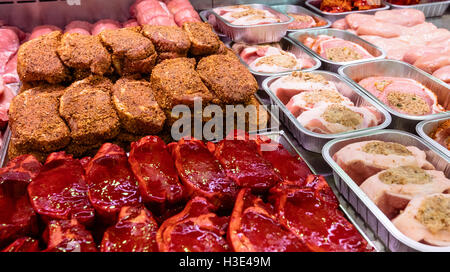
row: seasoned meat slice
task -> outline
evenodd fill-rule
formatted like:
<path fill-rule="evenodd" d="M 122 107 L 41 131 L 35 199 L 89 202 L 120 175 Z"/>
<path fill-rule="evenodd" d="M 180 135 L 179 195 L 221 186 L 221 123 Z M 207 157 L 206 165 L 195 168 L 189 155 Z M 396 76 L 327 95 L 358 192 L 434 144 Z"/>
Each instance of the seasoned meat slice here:
<path fill-rule="evenodd" d="M 197 71 L 207 87 L 214 92 L 221 101 L 226 104 L 234 104 L 247 101 L 258 89 L 258 85 L 253 75 L 240 62 L 233 58 L 225 55 L 211 55 L 200 60 L 197 66 Z"/>
<path fill-rule="evenodd" d="M 219 49 L 220 45 L 220 40 L 216 34 L 213 31 L 212 27 L 208 23 L 198 22 L 188 22 L 183 24 L 182 29 L 188 34 L 191 44 L 190 53 L 193 55 L 208 55 L 216 53 Z"/>
<path fill-rule="evenodd" d="M 54 151 L 65 147 L 70 141 L 70 131 L 64 121 L 59 115 L 59 98 L 62 93 L 64 87 L 60 86 L 41 86 L 26 91 L 20 94 L 13 99 L 9 110 L 9 115 L 10 125 L 12 133 L 12 137 L 17 148 L 22 149 L 33 150 L 43 152 Z"/>
<path fill-rule="evenodd" d="M 166 110 L 171 110 L 174 105 L 183 104 L 193 106 L 194 99 L 202 99 L 203 104 L 210 102 L 213 98 L 213 94 L 206 88 L 197 72 L 195 70 L 195 63 L 194 59 L 181 58 L 166 60 L 156 66 L 153 70 L 151 77 L 151 83 L 154 90 L 156 99 L 161 107 Z"/>
<path fill-rule="evenodd" d="M 102 75 L 110 71 L 111 63 L 111 57 L 107 49 L 102 44 L 98 36 L 93 36 L 76 33 L 67 33 L 62 36 L 60 44 L 57 51 L 60 58 L 66 66 L 76 69 L 87 70 L 94 74 Z"/>
<path fill-rule="evenodd" d="M 61 38 L 61 32 L 55 31 L 24 43 L 18 50 L 18 58 L 17 71 L 22 82 L 39 81 L 46 81 L 50 83 L 60 83 L 70 78 L 69 71 L 58 57 L 57 51 Z"/>
<path fill-rule="evenodd" d="M 86 145 L 90 145 L 114 138 L 119 132 L 120 123 L 111 101 L 110 93 L 98 87 L 79 86 L 75 83 L 67 89 L 61 98 L 59 111 L 61 116 L 65 119 L 71 129 L 72 142 L 77 144 Z"/>
<path fill-rule="evenodd" d="M 142 33 L 148 38 L 150 39 L 158 53 L 165 52 L 175 52 L 180 54 L 186 56 L 191 46 L 191 42 L 187 33 L 180 28 L 175 26 L 161 26 L 145 25 L 142 29 Z"/>
<path fill-rule="evenodd" d="M 125 28 L 113 30 L 108 30 L 102 31 L 99 35 L 102 42 L 112 54 L 112 63 L 118 74 L 123 75 L 138 73 L 150 74 L 155 64 L 157 56 L 155 49 L 151 41 L 140 33 L 140 28 L 136 27 L 137 28 Z"/>
<path fill-rule="evenodd" d="M 138 134 L 155 134 L 161 131 L 163 127 L 166 118 L 164 113 L 159 106 L 154 97 L 150 82 L 122 78 L 116 82 L 113 88 L 112 99 L 122 125 L 128 132 Z"/>

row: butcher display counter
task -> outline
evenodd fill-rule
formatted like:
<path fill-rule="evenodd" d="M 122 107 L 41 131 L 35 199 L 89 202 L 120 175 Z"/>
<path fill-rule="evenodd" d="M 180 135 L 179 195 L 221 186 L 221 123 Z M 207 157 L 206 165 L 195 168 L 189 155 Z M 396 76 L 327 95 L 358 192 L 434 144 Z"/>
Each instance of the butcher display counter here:
<path fill-rule="evenodd" d="M 0 106 L 0 122 L 4 128 L 1 153 L 0 183 L 6 204 L 14 207 L 4 220 L 7 235 L 0 238 L 0 249 L 7 251 L 400 251 L 450 251 L 448 207 L 450 186 L 450 159 L 447 151 L 450 92 L 445 68 L 449 67 L 450 15 L 448 10 L 440 17 L 428 17 L 418 9 L 405 9 L 383 2 L 370 8 L 349 7 L 345 12 L 324 1 L 283 1 L 109 0 L 107 6 L 103 0 L 31 1 L 0 0 L 0 38 L 10 34 L 13 46 L 0 39 L 0 85 L 4 100 Z M 214 104 L 227 117 L 226 105 L 253 106 L 257 117 L 245 119 L 243 130 L 228 130 L 233 137 L 222 140 L 224 130 L 203 141 L 174 138 L 173 127 L 180 119 L 170 111 L 180 105 L 192 109 L 202 111 L 195 103 L 198 97 L 209 106 Z M 185 233 L 185 245 L 176 243 L 174 228 L 187 229 L 195 223 L 211 241 L 208 245 Z M 250 227 L 281 235 L 269 245 L 247 231 Z M 48 235 L 45 249 L 37 241 L 39 235 L 36 220 Z M 68 175 L 60 188 L 48 188 L 46 182 Z M 315 215 L 307 220 L 294 216 L 302 213 Z M 246 220 L 252 216 L 261 216 L 266 222 Z M 343 228 L 335 235 L 330 231 L 335 224 Z M 11 186 L 17 194 L 9 199 L 7 193 Z M 390 159 L 391 165 L 369 164 Z M 7 218 L 20 218 L 20 224 L 10 223 Z M 439 13 L 450 1 L 441 1 Z M 132 234 L 132 228 L 139 228 L 140 235 Z M 209 124 L 207 117 L 199 126 Z M 347 162 L 353 154 L 355 162 Z M 205 187 L 204 179 L 212 181 Z M 429 217 L 441 218 L 439 223 Z"/>

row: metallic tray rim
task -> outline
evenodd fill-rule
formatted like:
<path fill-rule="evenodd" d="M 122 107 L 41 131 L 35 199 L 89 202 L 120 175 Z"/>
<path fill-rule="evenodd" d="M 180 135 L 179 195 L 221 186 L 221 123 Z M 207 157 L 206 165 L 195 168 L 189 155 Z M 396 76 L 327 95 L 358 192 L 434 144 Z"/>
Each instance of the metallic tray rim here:
<path fill-rule="evenodd" d="M 240 28 L 245 29 L 258 27 L 265 26 L 284 25 L 285 24 L 287 25 L 294 21 L 294 18 L 276 10 L 272 8 L 268 5 L 262 4 L 245 4 L 241 6 L 251 6 L 251 7 L 255 6 L 260 7 L 264 7 L 264 9 L 268 10 L 272 13 L 276 15 L 280 14 L 281 15 L 285 16 L 289 19 L 286 21 L 266 24 L 246 25 L 237 25 L 230 23 L 230 22 L 219 15 L 214 11 L 215 7 L 209 11 L 225 24 L 230 27 L 235 28 Z M 229 6 L 222 6 L 225 7 L 231 7 L 236 5 L 231 5 Z"/>
<path fill-rule="evenodd" d="M 353 192 L 376 217 L 379 222 L 398 240 L 416 250 L 423 251 L 434 251 L 432 252 L 441 251 L 450 252 L 450 246 L 442 247 L 427 245 L 413 240 L 398 230 L 392 222 L 387 217 L 346 173 L 332 158 L 329 153 L 331 147 L 335 144 L 345 140 L 356 139 L 363 137 L 388 133 L 394 133 L 403 134 L 404 136 L 411 137 L 415 139 L 423 144 L 439 155 L 443 155 L 432 146 L 416 135 L 406 132 L 398 130 L 385 129 L 363 135 L 341 139 L 335 139 L 325 144 L 322 150 L 322 155 L 324 159 L 330 166 L 334 170 L 332 171 L 341 177 L 341 178 Z"/>
<path fill-rule="evenodd" d="M 272 5 L 271 7 L 276 10 L 289 16 L 286 11 L 285 13 L 277 8 L 283 8 L 281 7 L 294 8 L 298 9 L 302 12 L 313 17 L 316 17 L 326 22 L 326 24 L 322 26 L 306 28 L 302 29 L 288 29 L 287 31 L 288 33 L 306 29 L 319 29 L 328 28 L 332 25 L 331 21 L 324 17 L 318 14 L 314 13 L 314 12 L 303 7 L 299 5 L 286 4 L 282 5 Z"/>
<path fill-rule="evenodd" d="M 300 124 L 299 122 L 279 99 L 270 89 L 269 83 L 274 80 L 279 78 L 282 76 L 273 76 L 268 78 L 263 81 L 263 88 L 266 93 L 270 96 L 271 100 L 276 102 L 276 106 L 282 110 L 283 112 L 296 127 L 303 133 L 309 136 L 325 139 L 338 139 L 345 138 L 351 136 L 358 136 L 366 134 L 366 133 L 382 129 L 388 127 L 392 120 L 390 114 L 362 92 L 354 87 L 346 81 L 339 75 L 335 73 L 327 71 L 321 70 L 310 71 L 311 73 L 318 72 L 328 74 L 334 76 L 345 84 L 373 106 L 381 113 L 382 113 L 385 118 L 384 122 L 377 126 L 373 127 L 366 128 L 358 130 L 333 134 L 322 134 L 310 131 Z"/>
<path fill-rule="evenodd" d="M 450 159 L 450 150 L 449 150 L 443 146 L 438 143 L 433 139 L 426 133 L 425 134 L 424 128 L 427 124 L 432 123 L 448 120 L 450 119 L 450 115 L 446 117 L 440 118 L 427 120 L 421 121 L 421 122 L 417 124 L 416 129 L 417 134 L 421 137 L 428 143 L 432 145 L 442 153 L 448 158 Z"/>
<path fill-rule="evenodd" d="M 281 40 L 285 40 L 290 43 L 294 46 L 296 46 L 303 50 L 305 53 L 315 61 L 315 65 L 313 67 L 305 69 L 298 69 L 281 72 L 270 73 L 262 72 L 255 71 L 249 67 L 247 63 L 244 62 L 240 56 L 236 54 L 240 60 L 243 65 L 254 75 L 265 77 L 275 76 L 279 76 L 289 74 L 293 72 L 299 71 L 306 72 L 317 70 L 321 65 L 321 61 L 310 53 L 287 37 L 283 37 L 278 43 L 282 42 L 281 41 Z M 257 45 L 249 45 L 252 46 L 259 46 Z M 232 42 L 231 45 L 235 43 L 236 42 Z"/>
<path fill-rule="evenodd" d="M 433 6 L 437 5 L 450 4 L 450 0 L 446 0 L 442 1 L 438 1 L 427 3 L 422 3 L 411 5 L 403 5 L 393 4 L 387 1 L 383 1 L 384 4 L 396 8 L 400 8 L 404 9 L 409 8 L 417 8 L 424 7 Z"/>
<path fill-rule="evenodd" d="M 349 77 L 347 75 L 344 70 L 348 67 L 356 66 L 360 64 L 364 64 L 368 62 L 362 63 L 356 63 L 345 65 L 339 68 L 338 73 L 348 82 L 356 87 L 363 92 L 373 100 L 380 105 L 387 111 L 391 114 L 397 117 L 410 120 L 417 121 L 428 120 L 441 117 L 450 116 L 450 110 L 447 110 L 446 112 L 430 114 L 429 115 L 419 116 L 409 115 L 400 113 L 392 109 L 356 82 Z M 376 60 L 369 61 L 371 62 L 385 62 L 398 63 L 399 65 L 403 65 L 408 67 L 438 83 L 446 87 L 446 85 L 442 84 L 442 81 L 434 77 L 410 64 L 406 63 L 402 61 L 387 59 L 380 59 Z"/>
<path fill-rule="evenodd" d="M 389 5 L 387 4 L 383 1 L 382 5 L 384 5 L 381 7 L 367 10 L 363 10 L 351 11 L 337 13 L 327 12 L 322 11 L 312 4 L 312 2 L 317 2 L 322 0 L 307 0 L 305 3 L 306 6 L 317 12 L 319 12 L 328 16 L 342 16 L 354 13 L 365 13 L 374 11 L 387 10 L 389 9 Z"/>
<path fill-rule="evenodd" d="M 302 47 L 307 50 L 321 61 L 335 65 L 339 65 L 344 66 L 342 65 L 357 64 L 367 62 L 375 60 L 385 59 L 386 53 L 383 49 L 367 41 L 354 34 L 344 30 L 330 28 L 329 31 L 333 32 L 342 33 L 347 33 L 344 35 L 349 35 L 362 43 L 366 44 L 374 48 L 381 53 L 380 55 L 375 57 L 364 59 L 345 62 L 335 62 L 324 58 L 318 54 L 298 40 L 298 36 L 304 34 L 310 34 L 314 35 L 316 32 L 324 29 L 308 30 L 301 30 L 287 34 L 289 38 Z"/>
<path fill-rule="evenodd" d="M 249 134 L 255 134 L 263 136 L 274 135 L 284 139 L 288 144 L 295 154 L 299 156 L 307 165 L 310 169 L 313 174 L 317 176 L 317 173 L 307 160 L 306 161 L 302 155 L 289 138 L 284 130 L 277 130 L 279 131 L 261 132 L 249 132 Z M 357 223 L 356 221 L 343 206 L 340 202 L 339 204 L 339 208 L 344 214 L 346 219 L 349 220 L 352 225 L 357 229 L 359 233 L 374 250 L 378 252 L 380 250 L 379 249 L 367 235 Z M 334 191 L 332 193 L 336 195 Z M 338 200 L 339 202 L 339 197 Z M 356 211 L 355 214 L 356 216 Z"/>

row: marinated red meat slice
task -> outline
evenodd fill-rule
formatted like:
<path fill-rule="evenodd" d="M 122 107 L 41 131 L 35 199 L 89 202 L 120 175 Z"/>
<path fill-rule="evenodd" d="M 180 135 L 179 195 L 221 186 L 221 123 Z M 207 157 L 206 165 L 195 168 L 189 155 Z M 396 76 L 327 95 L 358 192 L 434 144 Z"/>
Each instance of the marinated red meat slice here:
<path fill-rule="evenodd" d="M 352 224 L 346 220 L 344 216 L 338 209 L 338 203 L 323 177 L 309 176 L 307 182 L 307 186 L 303 188 L 299 187 L 296 188 L 292 186 L 288 189 L 279 187 L 271 190 L 271 194 L 276 194 L 275 198 L 275 207 L 277 211 L 278 218 L 283 225 L 288 228 L 300 239 L 305 243 L 310 250 L 316 252 L 369 251 L 367 243 Z"/>
<path fill-rule="evenodd" d="M 163 202 L 174 203 L 182 201 L 184 189 L 182 185 L 180 184 L 173 160 L 163 140 L 156 136 L 147 136 L 136 142 L 131 143 L 131 150 L 129 154 L 129 162 L 139 184 L 139 192 L 145 202 L 165 203 Z"/>
<path fill-rule="evenodd" d="M 166 220 L 161 226 L 157 234 L 157 242 L 159 247 L 159 251 L 164 252 L 225 252 L 230 251 L 230 247 L 225 238 L 226 230 L 228 226 L 228 217 L 219 217 L 214 212 L 214 206 L 202 197 L 196 197 L 188 202 L 184 210 L 180 213 Z"/>
<path fill-rule="evenodd" d="M 25 235 L 33 234 L 37 232 L 37 217 L 28 199 L 26 188 L 30 181 L 39 173 L 41 166 L 39 162 L 31 155 L 24 155 L 16 158 L 9 162 L 6 167 L 0 169 L 0 247 L 6 246 L 18 238 Z"/>
<path fill-rule="evenodd" d="M 128 163 L 126 154 L 123 149 L 116 145 L 109 143 L 104 143 L 95 156 L 88 164 L 86 172 L 86 178 L 89 188 L 88 192 L 89 198 L 97 213 L 106 221 L 110 222 L 115 220 L 121 208 L 125 206 L 136 206 L 141 202 L 141 198 L 138 192 L 138 183 Z"/>
<path fill-rule="evenodd" d="M 32 181 L 28 187 L 28 193 L 34 209 L 46 221 L 54 219 L 77 219 L 79 223 L 88 225 L 92 223 L 94 219 L 94 209 L 90 203 L 88 197 L 88 188 L 85 179 L 85 171 L 79 160 L 73 159 L 72 155 L 69 155 L 62 151 L 50 154 L 40 172 L 38 176 Z"/>
<path fill-rule="evenodd" d="M 230 225 L 228 231 L 228 237 L 235 252 L 302 252 L 309 251 L 302 241 L 298 238 L 278 221 L 271 205 L 263 203 L 262 199 L 252 194 L 250 188 L 243 188 L 239 193 L 231 216 Z"/>
<path fill-rule="evenodd" d="M 299 181 L 301 184 L 312 173 L 307 164 L 303 161 L 301 157 L 297 155 L 291 155 L 288 150 L 285 149 L 283 145 L 267 137 L 259 136 L 258 139 L 258 147 L 259 154 L 263 156 L 267 160 L 271 163 L 275 170 L 281 177 L 285 182 L 286 180 L 293 181 Z"/>
<path fill-rule="evenodd" d="M 38 243 L 38 241 L 30 237 L 23 237 L 18 239 L 11 244 L 9 246 L 2 250 L 2 252 L 38 252 L 40 251 Z"/>
<path fill-rule="evenodd" d="M 260 191 L 264 191 L 277 184 L 281 179 L 268 161 L 258 154 L 258 144 L 253 140 L 245 139 L 236 137 L 230 140 L 230 136 L 216 144 L 214 154 L 224 169 L 228 177 L 235 181 L 238 186 L 247 187 Z"/>
<path fill-rule="evenodd" d="M 190 140 L 182 139 L 178 143 L 174 143 L 171 147 L 172 154 L 175 159 L 175 165 L 179 175 L 189 195 L 200 196 L 207 198 L 211 203 L 217 207 L 228 208 L 232 208 L 238 189 L 234 181 L 228 177 L 218 161 L 202 141 L 194 139 Z"/>
<path fill-rule="evenodd" d="M 151 213 L 144 206 L 136 207 L 128 207 L 122 207 L 122 208 L 119 214 L 119 220 L 115 225 L 107 229 L 104 234 L 100 249 L 103 252 L 158 252 L 158 247 L 156 241 L 156 233 L 158 229 L 158 226 Z"/>
<path fill-rule="evenodd" d="M 97 252 L 98 250 L 92 236 L 90 232 L 86 230 L 84 226 L 79 223 L 75 218 L 71 220 L 54 220 L 49 223 L 44 233 L 44 240 L 46 240 L 48 246 L 45 252 Z"/>

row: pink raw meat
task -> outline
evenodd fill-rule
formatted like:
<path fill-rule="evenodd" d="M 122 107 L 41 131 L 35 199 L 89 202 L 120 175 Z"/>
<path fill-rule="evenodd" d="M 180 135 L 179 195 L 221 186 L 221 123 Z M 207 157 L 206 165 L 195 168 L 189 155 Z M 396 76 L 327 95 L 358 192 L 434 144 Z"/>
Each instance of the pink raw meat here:
<path fill-rule="evenodd" d="M 373 15 L 369 15 L 357 13 L 353 13 L 346 16 L 345 19 L 346 22 L 349 27 L 350 28 L 355 30 L 362 25 L 369 24 L 371 24 L 376 21 Z"/>
<path fill-rule="evenodd" d="M 4 71 L 5 67 L 7 63 L 13 56 L 17 51 L 19 47 L 19 38 L 13 30 L 7 29 L 0 29 L 0 73 L 1 75 Z"/>
<path fill-rule="evenodd" d="M 59 27 L 52 25 L 42 25 L 34 28 L 29 39 L 30 40 L 36 38 L 54 31 L 62 31 Z"/>
<path fill-rule="evenodd" d="M 367 58 L 371 58 L 373 57 L 369 52 L 359 45 L 355 43 L 348 41 L 336 38 L 328 40 L 322 42 L 321 45 L 321 49 L 319 54 L 323 57 L 328 58 L 327 55 L 326 50 L 330 48 L 337 48 L 344 47 L 351 48 L 361 55 L 361 59 Z"/>
<path fill-rule="evenodd" d="M 425 17 L 422 11 L 414 9 L 393 9 L 391 10 L 377 11 L 374 16 L 378 20 L 408 27 L 416 25 L 425 22 Z"/>
<path fill-rule="evenodd" d="M 401 60 L 402 60 L 404 55 L 408 50 L 409 46 L 406 42 L 402 41 L 397 38 L 384 38 L 377 36 L 372 36 L 364 35 L 359 37 L 383 49 L 386 53 L 388 59 Z"/>
<path fill-rule="evenodd" d="M 15 55 L 11 58 L 10 59 L 6 65 L 3 73 L 2 78 L 5 84 L 16 83 L 20 82 L 19 81 L 19 78 L 17 72 L 17 54 L 13 54 Z"/>
<path fill-rule="evenodd" d="M 427 55 L 432 54 L 439 54 L 445 50 L 444 48 L 440 47 L 419 46 L 412 46 L 414 47 L 409 47 L 408 50 L 403 57 L 403 61 L 407 62 L 408 63 L 413 64 L 420 58 Z"/>
<path fill-rule="evenodd" d="M 77 33 L 89 35 L 91 34 L 92 24 L 86 21 L 71 21 L 65 28 L 65 33 Z"/>
<path fill-rule="evenodd" d="M 450 83 L 450 65 L 447 65 L 440 68 L 433 73 L 433 77 L 434 76 L 438 78 L 447 83 Z"/>
<path fill-rule="evenodd" d="M 95 23 L 92 28 L 91 33 L 92 35 L 96 35 L 103 31 L 104 30 L 113 30 L 118 29 L 122 27 L 120 23 L 117 21 L 109 19 L 103 19 L 105 20 L 100 20 Z"/>
<path fill-rule="evenodd" d="M 413 65 L 423 70 L 428 73 L 432 74 L 432 73 L 440 68 L 445 66 L 450 65 L 450 54 L 445 54 L 440 53 L 436 54 L 428 54 L 419 58 L 415 61 Z"/>
<path fill-rule="evenodd" d="M 187 8 L 182 10 L 181 10 L 177 13 L 174 15 L 175 21 L 178 26 L 182 26 L 185 22 L 201 22 L 201 20 L 198 14 L 194 9 Z"/>
<path fill-rule="evenodd" d="M 145 0 L 137 0 L 130 6 L 129 11 L 131 19 L 132 18 L 136 18 L 136 14 L 137 12 L 136 8 L 138 4 L 144 1 L 147 1 Z"/>
<path fill-rule="evenodd" d="M 337 29 L 345 30 L 350 28 L 350 27 L 347 23 L 346 19 L 344 18 L 342 19 L 340 19 L 334 22 L 331 27 Z"/>
<path fill-rule="evenodd" d="M 123 27 L 125 28 L 139 26 L 139 24 L 136 19 L 131 19 L 123 23 Z"/>
<path fill-rule="evenodd" d="M 8 121 L 8 111 L 11 100 L 14 98 L 15 94 L 9 87 L 4 84 L 2 79 L 0 76 L 0 129 L 4 128 L 6 125 Z"/>
<path fill-rule="evenodd" d="M 20 42 L 23 42 L 27 37 L 27 33 L 23 32 L 22 30 L 17 27 L 13 26 L 3 26 L 2 29 L 9 29 L 15 32 L 16 34 L 19 38 Z"/>
<path fill-rule="evenodd" d="M 164 3 L 154 0 L 148 0 L 140 2 L 136 6 L 136 17 L 139 24 L 142 25 L 146 24 L 153 25 L 176 25 L 172 15 L 170 13 Z M 165 16 L 167 18 L 161 18 Z"/>
<path fill-rule="evenodd" d="M 402 28 L 401 26 L 385 22 L 380 22 L 375 20 L 371 20 L 369 21 L 361 24 L 356 30 L 357 35 L 373 35 L 387 38 L 391 38 L 400 36 L 402 32 Z"/>

